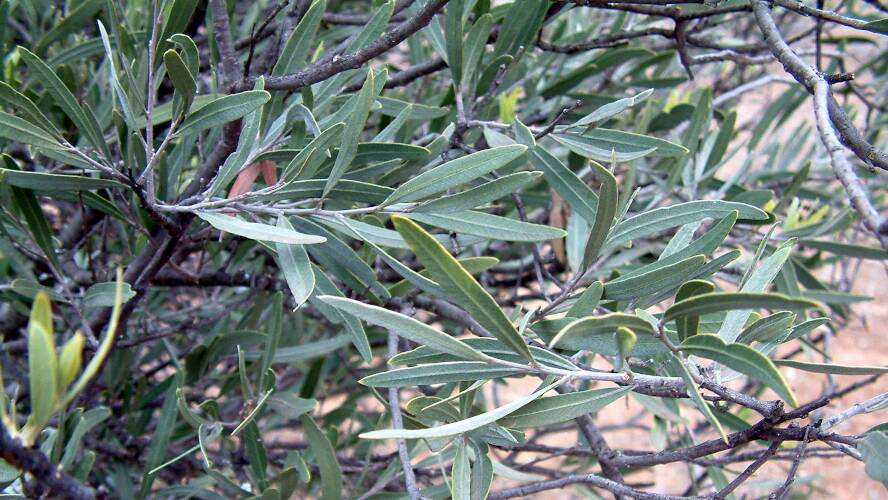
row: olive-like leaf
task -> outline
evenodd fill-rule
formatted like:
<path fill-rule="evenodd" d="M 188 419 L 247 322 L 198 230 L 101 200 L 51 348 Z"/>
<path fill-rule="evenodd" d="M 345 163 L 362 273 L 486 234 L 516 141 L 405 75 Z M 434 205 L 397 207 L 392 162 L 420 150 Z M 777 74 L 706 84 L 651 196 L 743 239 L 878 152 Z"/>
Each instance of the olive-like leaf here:
<path fill-rule="evenodd" d="M 290 229 L 263 224 L 244 221 L 238 218 L 216 213 L 202 212 L 197 212 L 198 217 L 204 220 L 217 229 L 253 240 L 303 245 L 308 244 L 319 244 L 327 241 L 325 237 L 296 232 Z"/>
<path fill-rule="evenodd" d="M 429 272 L 433 280 L 438 283 L 448 298 L 462 307 L 497 338 L 531 362 L 533 358 L 526 344 L 498 304 L 441 244 L 414 222 L 403 217 L 393 216 L 392 220 L 396 228 Z"/>
<path fill-rule="evenodd" d="M 423 173 L 403 183 L 383 203 L 387 205 L 398 202 L 416 201 L 421 199 L 468 182 L 499 168 L 514 160 L 523 154 L 527 148 L 522 145 L 511 145 L 489 149 L 468 155 L 445 163 Z"/>
<path fill-rule="evenodd" d="M 714 292 L 694 296 L 676 303 L 665 311 L 662 321 L 668 321 L 682 317 L 703 315 L 718 312 L 734 310 L 747 310 L 764 308 L 774 310 L 786 309 L 791 310 L 797 310 L 811 308 L 822 308 L 821 304 L 807 299 L 791 297 L 775 293 L 725 292 Z"/>
<path fill-rule="evenodd" d="M 427 346 L 436 351 L 470 360 L 491 362 L 491 358 L 472 348 L 461 341 L 410 317 L 376 306 L 365 304 L 348 298 L 329 296 L 319 296 L 318 299 L 359 319 L 384 328 L 400 336 L 417 343 Z"/>
<path fill-rule="evenodd" d="M 713 360 L 763 383 L 774 391 L 792 406 L 798 405 L 793 392 L 772 361 L 757 351 L 745 345 L 736 343 L 727 344 L 719 336 L 710 334 L 698 334 L 687 339 L 678 346 L 684 353 Z"/>
<path fill-rule="evenodd" d="M 609 389 L 599 389 L 574 392 L 538 399 L 528 404 L 519 410 L 496 422 L 500 425 L 512 428 L 522 428 L 546 426 L 568 421 L 584 415 L 597 412 L 609 404 L 619 399 L 632 390 L 632 386 Z"/>

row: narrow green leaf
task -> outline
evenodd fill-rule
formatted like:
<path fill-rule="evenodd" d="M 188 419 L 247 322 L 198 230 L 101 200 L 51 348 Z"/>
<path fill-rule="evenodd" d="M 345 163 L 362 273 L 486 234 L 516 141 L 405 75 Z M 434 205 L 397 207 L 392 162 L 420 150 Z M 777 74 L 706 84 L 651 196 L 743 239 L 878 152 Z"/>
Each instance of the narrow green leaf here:
<path fill-rule="evenodd" d="M 451 471 L 451 496 L 452 500 L 471 500 L 471 468 L 466 441 L 461 439 L 458 444 Z"/>
<path fill-rule="evenodd" d="M 554 140 L 574 153 L 582 157 L 596 161 L 607 162 L 611 161 L 624 162 L 629 162 L 652 154 L 656 152 L 656 148 L 652 147 L 639 149 L 640 148 L 622 148 L 618 152 L 617 148 L 609 147 L 605 144 L 601 144 L 586 137 L 576 134 L 561 134 L 555 133 L 550 135 Z"/>
<path fill-rule="evenodd" d="M 604 105 L 565 128 L 566 129 L 591 125 L 610 118 L 639 103 L 643 102 L 653 91 L 653 89 L 647 89 L 633 96 L 620 99 Z"/>
<path fill-rule="evenodd" d="M 462 81 L 465 82 L 464 87 L 471 90 L 475 90 L 477 83 L 476 77 L 479 67 L 493 23 L 493 18 L 489 13 L 478 17 L 470 30 L 463 46 L 463 50 L 462 61 L 463 65 L 462 74 Z"/>
<path fill-rule="evenodd" d="M 199 51 L 196 44 L 190 36 L 178 33 L 171 36 L 169 40 L 177 46 L 182 51 L 181 55 L 189 72 L 193 77 L 198 74 L 200 63 Z"/>
<path fill-rule="evenodd" d="M 778 249 L 755 268 L 751 266 L 741 283 L 740 292 L 762 293 L 778 274 L 788 258 L 792 249 L 790 245 Z M 723 323 L 719 330 L 718 335 L 729 342 L 735 341 L 749 317 L 751 311 L 745 310 L 734 310 L 727 314 Z M 761 248 L 764 249 L 766 239 L 763 239 Z M 761 252 L 757 252 L 757 257 Z"/>
<path fill-rule="evenodd" d="M 467 311 L 483 326 L 497 338 L 531 362 L 533 358 L 526 344 L 508 318 L 496 302 L 441 244 L 414 222 L 403 217 L 393 215 L 392 220 L 395 226 L 416 254 L 421 263 L 428 269 L 432 279 L 438 283 L 448 297 Z"/>
<path fill-rule="evenodd" d="M 494 338 L 470 337 L 460 340 L 466 345 L 488 356 L 501 360 L 520 364 L 524 359 L 505 344 Z M 460 359 L 450 354 L 442 354 L 425 346 L 421 346 L 409 351 L 400 353 L 388 360 L 391 365 L 413 365 L 437 363 L 451 361 L 460 361 Z M 529 346 L 536 362 L 540 364 L 567 370 L 575 370 L 578 368 L 566 358 L 545 349 L 534 346 Z"/>
<path fill-rule="evenodd" d="M 714 292 L 694 296 L 674 304 L 664 313 L 663 321 L 668 321 L 678 318 L 694 315 L 698 316 L 718 312 L 734 310 L 768 309 L 775 310 L 785 309 L 796 310 L 811 308 L 822 308 L 821 304 L 807 299 L 790 297 L 785 295 L 774 293 L 725 292 Z"/>
<path fill-rule="evenodd" d="M 267 389 L 274 390 L 274 386 L 269 387 L 267 384 L 267 373 L 273 363 L 281 336 L 282 330 L 283 308 L 283 294 L 279 291 L 273 294 L 271 303 L 267 309 L 265 324 L 263 325 L 267 334 L 266 337 L 265 348 L 259 366 L 257 387 L 259 393 L 265 393 Z M 253 411 L 256 411 L 257 406 Z"/>
<path fill-rule="evenodd" d="M 361 379 L 360 383 L 369 387 L 380 387 L 384 388 L 423 385 L 442 384 L 446 383 L 494 379 L 517 375 L 523 373 L 514 368 L 491 364 L 487 362 L 465 361 L 446 361 L 390 370 L 370 375 Z"/>
<path fill-rule="evenodd" d="M 463 25 L 464 0 L 451 0 L 448 5 L 445 14 L 444 31 L 446 44 L 447 62 L 451 72 L 454 85 L 459 86 L 461 81 L 463 64 L 462 62 L 463 50 L 463 39 L 465 32 Z"/>
<path fill-rule="evenodd" d="M 505 217 L 474 211 L 459 212 L 443 214 L 421 213 L 408 213 L 404 215 L 416 221 L 458 233 L 479 236 L 484 238 L 508 241 L 525 241 L 532 242 L 545 241 L 564 238 L 567 234 L 564 230 L 545 225 L 530 223 Z"/>
<path fill-rule="evenodd" d="M 108 188 L 121 188 L 126 186 L 116 181 L 75 175 L 55 174 L 40 172 L 31 172 L 0 168 L 0 182 L 21 188 L 39 191 L 84 191 Z"/>
<path fill-rule="evenodd" d="M 325 198 L 354 160 L 361 135 L 377 93 L 375 83 L 376 76 L 373 70 L 369 69 L 364 83 L 359 93 L 354 96 L 354 107 L 342 135 L 342 141 L 335 161 L 322 194 Z"/>
<path fill-rule="evenodd" d="M 888 252 L 880 248 L 870 247 L 859 245 L 848 244 L 831 241 L 819 240 L 801 239 L 799 242 L 801 245 L 841 256 L 864 259 L 879 260 L 884 260 L 888 259 Z"/>
<path fill-rule="evenodd" d="M 547 385 L 525 397 L 484 413 L 456 422 L 426 429 L 396 429 L 372 431 L 361 434 L 358 436 L 365 439 L 418 439 L 443 438 L 462 434 L 494 422 L 505 417 L 563 383 L 568 379 L 564 378 Z"/>
<path fill-rule="evenodd" d="M 60 142 L 44 129 L 37 126 L 28 121 L 11 114 L 0 111 L 0 137 L 22 144 L 25 144 L 40 148 L 44 148 L 54 150 L 61 150 L 63 147 Z"/>
<path fill-rule="evenodd" d="M 470 500 L 486 500 L 489 494 L 493 478 L 493 464 L 488 455 L 486 444 L 472 440 L 475 458 L 472 467 L 472 471 L 470 489 Z"/>
<path fill-rule="evenodd" d="M 319 296 L 318 299 L 330 305 L 348 313 L 363 321 L 385 328 L 393 333 L 412 341 L 428 347 L 436 351 L 470 360 L 489 362 L 494 361 L 489 357 L 470 347 L 461 341 L 410 317 L 376 306 L 366 304 L 347 298 L 328 296 Z"/>
<path fill-rule="evenodd" d="M 785 359 L 773 360 L 777 366 L 785 366 L 791 368 L 808 372 L 839 375 L 874 375 L 888 373 L 888 367 L 849 365 L 807 362 Z"/>
<path fill-rule="evenodd" d="M 587 287 L 566 313 L 566 317 L 573 317 L 577 318 L 581 317 L 594 315 L 595 309 L 598 305 L 602 297 L 604 290 L 604 286 L 600 281 L 596 281 Z"/>
<path fill-rule="evenodd" d="M 322 357 L 341 349 L 346 346 L 351 342 L 351 336 L 344 334 L 327 339 L 301 344 L 295 346 L 279 347 L 276 351 L 274 359 L 274 363 L 295 363 L 305 361 Z M 258 359 L 259 353 L 247 353 L 247 359 Z"/>
<path fill-rule="evenodd" d="M 646 236 L 671 228 L 709 218 L 720 218 L 730 216 L 734 211 L 738 211 L 741 218 L 756 220 L 765 220 L 769 217 L 765 212 L 753 206 L 742 203 L 713 200 L 698 200 L 660 208 L 648 211 L 624 220 L 614 227 L 606 243 L 609 246 L 617 246 L 629 241 Z"/>
<path fill-rule="evenodd" d="M 282 75 L 294 72 L 304 66 L 325 10 L 326 10 L 326 0 L 314 0 L 292 33 L 288 38 L 272 71 L 272 75 Z"/>
<path fill-rule="evenodd" d="M 610 171 L 595 162 L 591 162 L 592 169 L 601 182 L 601 187 L 598 198 L 598 203 L 593 225 L 586 243 L 582 266 L 585 269 L 594 262 L 606 240 L 617 211 L 618 195 L 617 181 Z"/>
<path fill-rule="evenodd" d="M 884 34 L 882 35 L 888 34 L 888 18 L 884 18 L 886 19 L 881 19 L 864 23 L 861 27 L 861 29 L 877 33 Z M 888 477 L 888 474 L 885 475 Z"/>
<path fill-rule="evenodd" d="M 55 101 L 88 139 L 93 146 L 103 153 L 107 159 L 112 158 L 110 151 L 95 117 L 91 111 L 84 110 L 78 102 L 76 98 L 51 68 L 37 56 L 25 48 L 19 46 L 18 51 L 35 77 L 45 88 Z"/>
<path fill-rule="evenodd" d="M 471 181 L 507 164 L 524 154 L 527 148 L 521 145 L 509 145 L 481 151 L 445 163 L 423 173 L 403 183 L 385 200 L 384 204 L 389 205 L 396 202 L 406 202 L 415 201 Z"/>
<path fill-rule="evenodd" d="M 551 187 L 586 221 L 595 221 L 597 210 L 595 204 L 598 197 L 591 188 L 582 181 L 579 177 L 560 161 L 543 148 L 538 146 L 532 150 L 529 156 L 534 167 L 542 171 Z"/>
<path fill-rule="evenodd" d="M 174 0 L 167 4 L 167 12 L 165 18 L 165 22 L 160 39 L 164 40 L 173 36 L 174 34 L 183 32 L 187 27 L 199 0 Z"/>
<path fill-rule="evenodd" d="M 296 308 L 301 307 L 313 292 L 315 284 L 315 276 L 307 253 L 303 245 L 288 244 L 276 241 L 275 246 L 281 270 L 289 288 L 296 302 Z M 295 231 L 286 217 L 281 216 L 278 220 L 278 227 L 288 231 Z"/>
<path fill-rule="evenodd" d="M 240 118 L 255 110 L 267 102 L 271 97 L 269 93 L 263 90 L 251 90 L 240 93 L 218 97 L 190 114 L 176 132 L 176 135 L 182 137 L 200 132 L 204 130 L 218 126 Z"/>
<path fill-rule="evenodd" d="M 81 304 L 84 309 L 91 309 L 97 307 L 112 307 L 120 300 L 124 304 L 136 295 L 129 283 L 124 282 L 119 285 L 116 282 L 104 282 L 91 285 L 85 292 L 82 299 Z M 121 287 L 121 294 L 119 299 L 117 292 L 118 286 Z"/>
<path fill-rule="evenodd" d="M 567 421 L 599 411 L 611 403 L 618 400 L 632 390 L 632 386 L 609 389 L 588 390 L 569 393 L 538 399 L 528 404 L 519 410 L 497 421 L 499 425 L 512 428 L 523 428 L 547 426 Z"/>
<path fill-rule="evenodd" d="M 177 403 L 176 390 L 181 387 L 184 376 L 180 371 L 170 378 L 169 388 L 165 392 L 156 427 L 150 441 L 145 460 L 143 478 L 139 498 L 146 498 L 151 490 L 151 486 L 158 473 L 155 469 L 162 464 L 167 452 L 171 436 L 175 427 L 177 411 Z"/>
<path fill-rule="evenodd" d="M 335 451 L 331 443 L 309 415 L 302 415 L 300 419 L 305 437 L 314 453 L 318 466 L 321 478 L 323 500 L 337 500 L 341 498 L 343 481 L 342 472 L 335 454 Z"/>
<path fill-rule="evenodd" d="M 59 21 L 37 41 L 34 50 L 37 54 L 43 54 L 48 46 L 54 42 L 64 38 L 78 31 L 95 18 L 98 11 L 103 7 L 104 0 L 86 0 L 81 2 L 63 18 Z"/>
<path fill-rule="evenodd" d="M 24 219 L 34 241 L 41 249 L 50 263 L 57 271 L 61 271 L 61 264 L 56 254 L 51 227 L 34 193 L 31 190 L 15 187 L 10 188 L 12 203 Z"/>
<path fill-rule="evenodd" d="M 36 125 L 41 128 L 51 136 L 53 141 L 57 142 L 62 136 L 55 126 L 43 113 L 32 100 L 19 92 L 5 82 L 0 82 L 0 102 L 13 109 L 20 114 L 24 116 L 29 123 Z M 0 123 L 5 123 L 6 120 L 0 120 Z"/>
<path fill-rule="evenodd" d="M 750 377 L 760 381 L 773 390 L 792 406 L 799 406 L 792 391 L 772 361 L 757 351 L 745 345 L 735 343 L 727 344 L 719 336 L 710 334 L 698 334 L 687 339 L 679 345 L 680 349 L 687 354 L 713 360 Z"/>
<path fill-rule="evenodd" d="M 619 327 L 625 327 L 645 335 L 652 335 L 656 330 L 647 320 L 631 314 L 621 313 L 612 313 L 600 316 L 591 316 L 574 320 L 561 329 L 558 333 L 549 343 L 550 348 L 567 345 L 578 346 L 590 341 L 595 337 L 603 335 L 613 335 Z"/>
<path fill-rule="evenodd" d="M 888 488 L 888 432 L 867 432 L 864 436 L 860 438 L 856 445 L 862 456 L 865 464 L 865 471 L 869 477 L 876 481 L 880 481 L 884 487 Z M 876 23 L 882 23 L 879 32 L 888 33 L 888 20 L 883 20 Z"/>
<path fill-rule="evenodd" d="M 705 263 L 706 259 L 701 255 L 697 255 L 668 266 L 663 267 L 644 274 L 618 278 L 609 282 L 605 283 L 604 298 L 612 300 L 635 300 L 645 297 L 655 296 L 678 287 L 684 282 L 694 277 Z"/>
<path fill-rule="evenodd" d="M 256 240 L 299 245 L 325 243 L 326 238 L 319 236 L 300 233 L 289 229 L 264 224 L 248 222 L 238 218 L 216 213 L 202 212 L 197 212 L 196 215 L 217 229 L 250 239 Z"/>
<path fill-rule="evenodd" d="M 741 332 L 736 341 L 743 344 L 750 344 L 753 342 L 761 342 L 770 341 L 782 337 L 792 326 L 796 318 L 796 314 L 789 311 L 781 311 L 760 319 L 751 324 Z"/>
<path fill-rule="evenodd" d="M 463 192 L 452 195 L 443 196 L 422 204 L 412 210 L 412 213 L 423 213 L 427 212 L 437 214 L 459 212 L 479 207 L 487 203 L 519 191 L 523 188 L 539 179 L 542 174 L 538 172 L 517 172 L 499 178 Z"/>

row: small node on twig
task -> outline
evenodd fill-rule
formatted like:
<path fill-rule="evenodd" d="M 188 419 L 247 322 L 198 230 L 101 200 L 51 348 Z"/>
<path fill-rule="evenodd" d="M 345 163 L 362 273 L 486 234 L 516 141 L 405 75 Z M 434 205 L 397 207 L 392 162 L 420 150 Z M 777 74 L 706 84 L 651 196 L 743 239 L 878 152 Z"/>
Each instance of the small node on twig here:
<path fill-rule="evenodd" d="M 855 76 L 853 72 L 844 72 L 842 73 L 832 74 L 828 74 L 824 75 L 825 81 L 830 85 L 838 83 L 846 82 L 854 80 Z"/>

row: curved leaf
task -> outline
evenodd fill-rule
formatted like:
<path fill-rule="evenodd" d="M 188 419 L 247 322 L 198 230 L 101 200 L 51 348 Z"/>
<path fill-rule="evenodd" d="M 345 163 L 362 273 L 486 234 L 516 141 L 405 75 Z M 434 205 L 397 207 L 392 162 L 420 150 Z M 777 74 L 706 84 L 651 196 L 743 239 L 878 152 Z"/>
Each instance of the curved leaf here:
<path fill-rule="evenodd" d="M 678 346 L 685 353 L 713 360 L 763 383 L 774 391 L 792 406 L 799 406 L 792 391 L 772 361 L 757 351 L 745 345 L 735 343 L 727 344 L 718 335 L 704 334 L 698 334 L 687 339 Z"/>

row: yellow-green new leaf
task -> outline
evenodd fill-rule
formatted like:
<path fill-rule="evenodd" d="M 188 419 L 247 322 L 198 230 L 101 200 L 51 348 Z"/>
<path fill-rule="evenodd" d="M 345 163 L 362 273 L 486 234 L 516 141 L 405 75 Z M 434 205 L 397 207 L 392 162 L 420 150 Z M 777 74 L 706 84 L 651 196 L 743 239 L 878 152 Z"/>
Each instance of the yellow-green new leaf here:
<path fill-rule="evenodd" d="M 58 398 L 58 384 L 57 361 L 52 330 L 52 320 L 49 300 L 47 295 L 41 292 L 37 296 L 31 311 L 31 318 L 28 325 L 28 359 L 31 406 L 30 422 L 33 426 L 34 432 L 39 433 L 55 411 Z"/>
<path fill-rule="evenodd" d="M 393 216 L 392 220 L 396 228 L 429 272 L 433 280 L 438 283 L 446 296 L 468 312 L 494 336 L 530 362 L 533 358 L 527 345 L 518 333 L 514 326 L 494 299 L 481 286 L 438 241 L 414 222 L 404 217 Z"/>
<path fill-rule="evenodd" d="M 97 374 L 105 359 L 110 352 L 116 337 L 116 333 L 120 317 L 122 313 L 124 300 L 124 292 L 123 271 L 118 267 L 116 280 L 117 284 L 114 303 L 108 325 L 108 329 L 97 350 L 77 380 L 72 387 L 67 393 L 62 403 L 63 406 L 71 402 L 78 393 L 83 390 L 88 382 Z"/>
<path fill-rule="evenodd" d="M 679 349 L 688 354 L 710 359 L 761 382 L 773 390 L 793 407 L 798 405 L 794 395 L 787 383 L 771 360 L 757 351 L 745 345 L 736 343 L 727 344 L 719 336 L 710 334 L 698 334 L 687 339 L 679 345 Z"/>
<path fill-rule="evenodd" d="M 76 332 L 75 335 L 64 344 L 59 359 L 59 393 L 63 392 L 66 387 L 73 381 L 80 369 L 82 361 L 82 352 L 84 344 L 84 337 L 80 332 Z"/>

